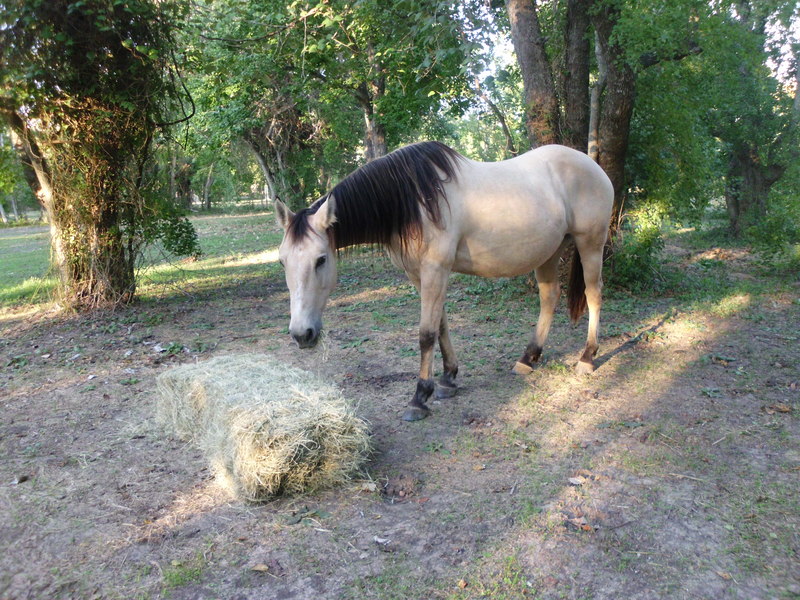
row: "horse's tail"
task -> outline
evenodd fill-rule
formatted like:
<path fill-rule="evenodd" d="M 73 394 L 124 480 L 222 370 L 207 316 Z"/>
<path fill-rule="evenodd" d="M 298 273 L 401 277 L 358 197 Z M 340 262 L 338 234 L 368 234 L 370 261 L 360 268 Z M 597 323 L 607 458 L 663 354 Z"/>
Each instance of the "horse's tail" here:
<path fill-rule="evenodd" d="M 587 307 L 587 302 L 585 292 L 585 286 L 584 273 L 580 255 L 577 248 L 573 248 L 573 255 L 567 291 L 567 305 L 572 322 L 575 324 L 585 311 Z"/>

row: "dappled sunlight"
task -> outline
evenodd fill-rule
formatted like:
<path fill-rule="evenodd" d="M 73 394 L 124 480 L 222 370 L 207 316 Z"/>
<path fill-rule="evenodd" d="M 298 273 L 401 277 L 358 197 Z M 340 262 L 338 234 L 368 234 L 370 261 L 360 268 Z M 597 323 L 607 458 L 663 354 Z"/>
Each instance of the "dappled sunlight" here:
<path fill-rule="evenodd" d="M 241 213 L 221 214 L 192 215 L 191 220 L 194 222 L 199 222 L 210 221 L 214 222 L 230 220 L 244 219 L 273 216 L 272 210 L 265 210 L 265 211 Z"/>
<path fill-rule="evenodd" d="M 385 286 L 380 288 L 370 289 L 356 293 L 332 298 L 329 304 L 334 307 L 338 307 L 346 305 L 381 301 L 399 294 L 396 286 Z"/>
<path fill-rule="evenodd" d="M 46 310 L 46 306 L 41 304 L 34 304 L 20 307 L 6 307 L 0 308 L 0 324 L 13 324 L 18 321 L 24 320 L 40 314 Z"/>
<path fill-rule="evenodd" d="M 191 519 L 205 515 L 232 502 L 231 492 L 226 488 L 226 484 L 215 479 L 209 479 L 188 490 L 177 492 L 171 504 L 162 510 L 160 515 L 152 520 L 148 519 L 141 523 L 129 524 L 131 528 L 125 539 L 119 540 L 113 545 L 127 545 L 134 541 L 149 541 L 161 538 L 180 527 Z"/>
<path fill-rule="evenodd" d="M 551 425 L 541 440 L 542 445 L 557 453 L 566 452 L 571 444 L 590 443 L 599 425 L 610 426 L 615 422 L 636 419 L 647 406 L 637 404 L 634 415 L 624 399 L 641 397 L 649 394 L 653 402 L 659 399 L 661 393 L 671 387 L 675 381 L 693 361 L 698 360 L 702 353 L 702 345 L 697 343 L 702 337 L 700 332 L 692 326 L 679 320 L 671 320 L 656 329 L 653 324 L 647 326 L 634 339 L 640 340 L 632 345 L 629 340 L 616 340 L 617 346 L 609 348 L 609 339 L 601 344 L 601 355 L 597 357 L 599 363 L 607 353 L 613 356 L 601 364 L 593 375 L 584 378 L 562 370 L 554 371 L 543 366 L 528 377 L 530 388 L 517 395 L 500 411 L 510 413 L 503 416 L 518 420 L 520 415 L 533 411 L 546 418 L 564 416 Z M 681 347 L 681 361 L 663 361 L 660 350 L 668 341 L 673 350 L 677 344 Z M 612 403 L 607 392 L 613 389 L 617 401 Z M 581 410 L 573 410 L 577 402 Z"/>
<path fill-rule="evenodd" d="M 711 307 L 710 310 L 714 315 L 727 318 L 736 314 L 744 311 L 751 307 L 752 303 L 752 296 L 748 293 L 734 293 L 723 298 Z"/>
<path fill-rule="evenodd" d="M 244 254 L 219 256 L 193 261 L 181 261 L 180 263 L 166 262 L 145 267 L 141 273 L 145 277 L 157 274 L 166 274 L 172 272 L 188 271 L 193 272 L 201 272 L 206 269 L 224 267 L 233 267 L 274 263 L 279 261 L 278 248 L 273 248 L 263 251 Z"/>

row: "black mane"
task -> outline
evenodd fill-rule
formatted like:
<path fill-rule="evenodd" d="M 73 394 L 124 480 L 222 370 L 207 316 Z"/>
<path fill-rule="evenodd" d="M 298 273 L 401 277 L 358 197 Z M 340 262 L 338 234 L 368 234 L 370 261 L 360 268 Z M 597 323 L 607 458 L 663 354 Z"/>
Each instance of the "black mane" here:
<path fill-rule="evenodd" d="M 329 231 L 334 247 L 338 249 L 360 244 L 387 245 L 395 235 L 404 243 L 418 234 L 421 224 L 421 205 L 425 210 L 429 219 L 438 226 L 441 222 L 440 200 L 448 202 L 441 184 L 451 181 L 457 173 L 458 163 L 463 157 L 453 149 L 439 142 L 422 142 L 404 147 L 364 165 L 346 177 L 328 193 L 309 207 L 298 212 L 292 220 L 288 230 L 294 240 L 302 239 L 309 231 L 308 217 L 315 213 L 329 196 L 334 196 L 336 221 Z"/>

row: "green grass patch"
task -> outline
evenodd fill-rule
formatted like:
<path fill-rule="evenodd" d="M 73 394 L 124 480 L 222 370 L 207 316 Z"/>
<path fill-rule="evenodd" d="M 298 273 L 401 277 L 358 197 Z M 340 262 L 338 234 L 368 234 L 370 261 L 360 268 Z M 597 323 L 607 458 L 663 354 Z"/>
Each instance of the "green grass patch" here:
<path fill-rule="evenodd" d="M 2 257 L 0 271 L 0 306 L 6 306 L 46 299 L 55 287 L 56 278 L 48 275 L 49 267 L 49 230 L 38 228 L 12 228 L 0 230 L 0 257 Z"/>

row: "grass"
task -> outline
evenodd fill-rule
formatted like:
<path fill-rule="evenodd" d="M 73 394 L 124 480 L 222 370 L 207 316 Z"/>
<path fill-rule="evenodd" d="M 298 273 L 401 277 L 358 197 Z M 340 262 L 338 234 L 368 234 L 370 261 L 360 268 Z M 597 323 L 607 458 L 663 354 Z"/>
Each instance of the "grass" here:
<path fill-rule="evenodd" d="M 354 561 L 344 583 L 343 598 L 531 598 L 590 597 L 603 586 L 592 578 L 615 572 L 632 584 L 646 577 L 663 597 L 685 596 L 682 575 L 712 567 L 740 578 L 787 579 L 786 573 L 773 573 L 773 563 L 784 568 L 797 543 L 795 466 L 797 411 L 770 417 L 741 401 L 742 415 L 725 413 L 725 404 L 747 393 L 760 394 L 767 376 L 779 379 L 772 393 L 788 394 L 785 380 L 797 379 L 788 366 L 765 374 L 798 336 L 790 324 L 800 305 L 774 302 L 783 295 L 798 296 L 789 274 L 774 273 L 753 279 L 732 277 L 742 266 L 727 258 L 665 257 L 665 262 L 682 277 L 667 291 L 637 295 L 607 288 L 602 325 L 602 353 L 636 335 L 638 339 L 591 378 L 577 379 L 571 370 L 585 332 L 585 320 L 574 330 L 567 327 L 562 307 L 542 363 L 528 381 L 495 377 L 494 368 L 506 370 L 510 344 L 523 345 L 537 312 L 538 299 L 527 278 L 488 280 L 453 275 L 450 292 L 451 326 L 462 366 L 463 395 L 444 403 L 433 419 L 382 434 L 382 444 L 413 444 L 415 457 L 407 463 L 383 457 L 385 469 L 426 469 L 420 493 L 432 496 L 432 502 L 403 505 L 418 518 L 420 536 L 427 524 L 446 525 L 436 543 L 467 547 L 465 564 L 446 564 L 449 554 L 430 571 L 411 537 L 398 534 L 396 552 L 371 552 L 369 569 Z M 148 270 L 140 288 L 146 302 L 95 321 L 97 334 L 121 337 L 132 324 L 136 338 L 166 332 L 157 340 L 171 352 L 211 350 L 228 339 L 223 317 L 240 314 L 235 298 L 269 282 L 284 293 L 281 270 L 269 253 L 281 239 L 268 214 L 244 217 L 203 217 L 195 219 L 205 254 L 199 262 L 158 265 Z M 347 321 L 348 337 L 336 342 L 351 363 L 380 347 L 379 333 L 416 328 L 419 301 L 414 290 L 383 257 L 356 251 L 340 264 L 340 285 L 328 314 Z M 711 536 L 709 557 L 657 555 L 662 526 L 669 540 L 668 521 L 682 519 L 723 539 L 719 546 Z M 553 542 L 568 559 L 569 548 L 596 543 L 594 572 L 572 570 L 588 565 L 578 554 L 563 568 L 587 588 L 572 587 L 564 577 L 557 588 L 543 582 L 551 573 L 535 561 L 537 543 Z M 193 583 L 215 580 L 219 567 L 196 558 L 166 565 L 151 591 L 167 595 Z M 360 520 L 325 523 L 345 540 L 378 535 L 397 509 L 346 497 L 345 502 L 365 511 Z M 571 502 L 614 504 L 605 526 L 632 523 L 600 534 L 565 531 L 561 507 Z M 329 557 L 315 551 L 326 533 L 310 529 L 284 541 L 289 552 L 317 557 L 296 561 L 307 573 L 331 568 Z M 734 316 L 759 335 L 775 339 L 775 358 L 763 343 L 758 357 L 731 343 L 741 339 L 723 327 Z M 681 249 L 735 248 L 733 243 L 702 232 L 682 231 L 668 234 Z M 182 300 L 184 288 L 207 294 L 210 313 L 186 316 L 181 333 L 174 297 Z M 37 365 L 34 353 L 17 346 L 4 359 L 16 382 Z M 611 479 L 572 489 L 565 483 L 578 467 L 600 473 L 608 467 Z M 32 442 L 9 438 L 2 443 L 28 462 L 50 455 Z M 392 358 L 413 365 L 419 352 L 413 332 L 391 347 Z M 449 472 L 472 474 L 477 464 L 484 464 L 470 493 L 449 498 L 450 487 L 462 488 Z M 249 315 L 251 325 L 238 332 L 257 335 L 281 318 L 267 312 Z M 115 378 L 128 395 L 147 385 L 138 372 Z M 682 355 L 661 351 L 682 336 L 697 337 L 699 346 L 685 346 Z M 20 272 L 9 278 L 2 268 L 0 292 L 38 276 Z M 749 465 L 747 450 L 757 454 L 768 445 L 775 464 Z M 474 412 L 496 425 L 462 426 L 462 412 Z M 83 379 L 73 390 L 89 398 L 97 382 Z M 38 244 L 46 267 L 46 246 L 33 238 L 20 242 L 21 252 Z M 288 310 L 288 302 L 276 296 L 269 310 Z M 488 527 L 488 535 L 466 535 L 475 525 Z M 678 384 L 687 392 L 678 399 L 666 394 Z M 666 566 L 644 568 L 642 554 Z M 385 514 L 382 522 L 371 518 L 372 512 Z M 627 493 L 608 499 L 617 488 Z M 63 350 L 64 359 L 80 349 Z"/>
<path fill-rule="evenodd" d="M 177 289 L 207 290 L 268 276 L 279 276 L 276 251 L 282 236 L 273 225 L 272 214 L 263 213 L 246 216 L 206 216 L 193 218 L 203 253 L 201 259 L 196 261 L 176 261 L 152 247 L 145 258 L 146 266 L 140 270 L 138 285 L 139 298 L 145 300 L 160 297 Z M 0 254 L 2 261 L 0 272 L 0 307 L 39 303 L 47 300 L 55 289 L 56 277 L 50 274 L 49 255 L 49 230 L 39 227 L 0 229 Z"/>
<path fill-rule="evenodd" d="M 0 257 L 2 257 L 2 268 L 0 268 L 0 306 L 10 305 L 34 301 L 48 295 L 55 285 L 55 278 L 48 275 L 49 267 L 49 231 L 40 227 L 34 228 L 12 228 L 0 229 Z"/>
<path fill-rule="evenodd" d="M 165 596 L 169 595 L 171 591 L 183 586 L 200 581 L 202 579 L 205 566 L 205 560 L 201 552 L 199 552 L 192 560 L 185 562 L 174 560 L 169 567 L 163 569 L 162 582 Z"/>

